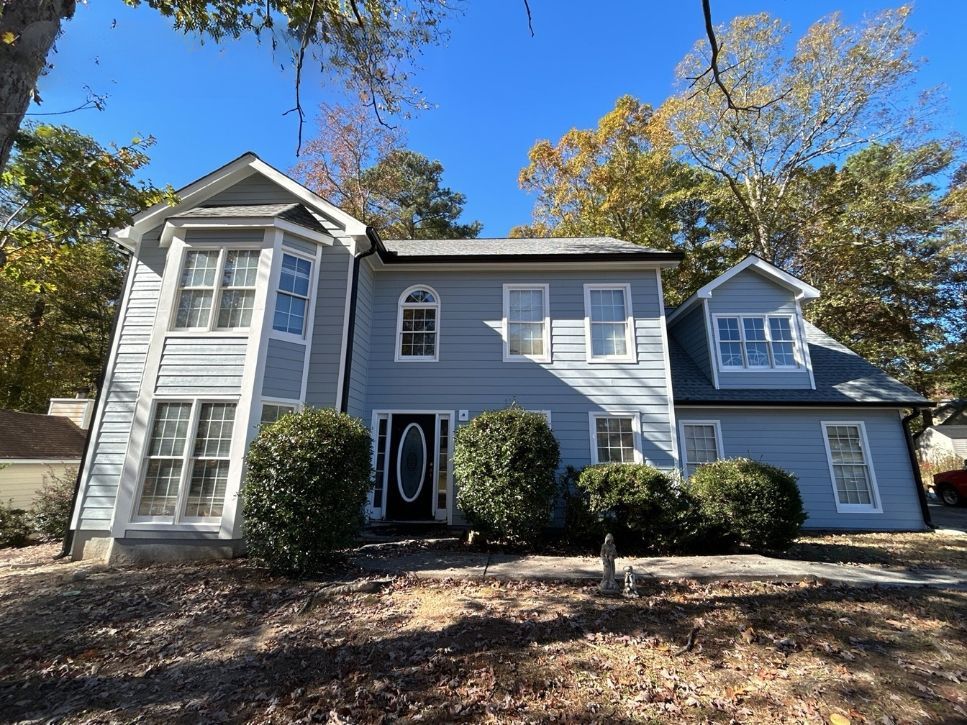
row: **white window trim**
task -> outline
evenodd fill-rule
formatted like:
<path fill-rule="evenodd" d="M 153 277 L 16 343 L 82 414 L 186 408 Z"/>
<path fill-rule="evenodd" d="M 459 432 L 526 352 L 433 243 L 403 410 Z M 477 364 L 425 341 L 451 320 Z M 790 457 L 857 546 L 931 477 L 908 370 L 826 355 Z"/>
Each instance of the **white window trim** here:
<path fill-rule="evenodd" d="M 754 373 L 795 372 L 804 370 L 805 366 L 802 354 L 802 347 L 798 327 L 796 315 L 790 313 L 776 314 L 757 314 L 717 313 L 712 315 L 712 325 L 715 343 L 715 358 L 718 369 L 724 372 L 749 372 Z M 764 330 L 770 362 L 769 366 L 751 367 L 747 365 L 744 320 L 753 318 L 764 319 Z M 795 365 L 778 366 L 774 364 L 771 330 L 769 323 L 769 318 L 784 318 L 789 319 Z M 721 318 L 730 318 L 739 320 L 739 340 L 743 361 L 743 366 L 733 366 L 725 365 L 722 359 L 718 321 Z"/>
<path fill-rule="evenodd" d="M 552 419 L 552 414 L 550 410 L 546 409 L 525 409 L 526 412 L 539 414 L 543 415 L 546 419 L 549 428 L 553 430 Z"/>
<path fill-rule="evenodd" d="M 409 363 L 430 362 L 438 362 L 441 342 L 441 329 L 442 307 L 441 298 L 434 288 L 425 284 L 416 284 L 405 289 L 398 298 L 397 309 L 397 322 L 395 339 L 394 343 L 395 347 L 394 356 L 395 362 Z M 436 309 L 435 319 L 435 335 L 434 356 L 402 356 L 401 350 L 404 301 L 408 295 L 417 290 L 425 290 L 431 293 L 435 299 L 435 303 L 408 303 L 406 309 Z"/>
<path fill-rule="evenodd" d="M 589 427 L 591 460 L 593 465 L 599 465 L 597 447 L 596 419 L 601 418 L 623 417 L 632 419 L 632 424 L 634 448 L 634 463 L 645 463 L 643 453 L 640 414 L 634 411 L 616 410 L 614 411 L 595 411 L 589 412 Z"/>
<path fill-rule="evenodd" d="M 627 283 L 584 284 L 586 361 L 595 364 L 614 362 L 623 363 L 637 363 L 637 356 L 635 322 L 632 304 L 631 284 Z M 594 356 L 593 351 L 591 329 L 592 328 L 590 294 L 592 290 L 614 290 L 621 289 L 625 297 L 626 312 L 625 329 L 627 354 L 622 356 L 613 355 L 605 356 Z"/>
<path fill-rule="evenodd" d="M 292 407 L 294 412 L 299 412 L 303 409 L 304 405 L 301 400 L 293 399 L 289 399 L 270 397 L 259 397 L 258 418 L 253 420 L 254 428 L 257 429 L 262 425 L 261 418 L 263 408 L 267 405 Z"/>
<path fill-rule="evenodd" d="M 186 507 L 192 467 L 191 463 L 195 458 L 193 452 L 202 406 L 207 403 L 231 403 L 237 405 L 229 454 L 224 460 L 232 461 L 235 451 L 234 439 L 239 420 L 239 396 L 209 396 L 197 397 L 172 395 L 155 397 L 150 404 L 148 422 L 142 449 L 130 519 L 125 528 L 137 530 L 180 530 L 219 531 L 222 515 L 214 517 L 186 517 L 183 512 Z M 186 433 L 185 448 L 181 457 L 183 463 L 174 513 L 171 517 L 138 515 L 149 458 L 148 454 L 158 403 L 189 403 L 191 407 L 188 429 Z M 229 495 L 230 485 L 226 484 L 226 501 Z"/>
<path fill-rule="evenodd" d="M 319 275 L 316 267 L 317 257 L 306 252 L 288 247 L 283 244 L 279 251 L 279 273 L 273 277 L 275 282 L 267 301 L 267 305 L 269 305 L 268 328 L 270 338 L 302 344 L 306 342 L 312 322 Z M 302 259 L 310 263 L 310 284 L 306 301 L 306 312 L 302 334 L 297 334 L 285 331 L 275 330 L 274 325 L 274 317 L 279 294 L 280 294 L 279 285 L 281 281 L 281 267 L 284 255 L 288 255 Z M 284 294 L 300 298 L 301 296 L 288 292 L 280 292 Z"/>
<path fill-rule="evenodd" d="M 195 242 L 182 245 L 178 261 L 173 267 L 177 274 L 174 284 L 174 292 L 167 336 L 182 336 L 189 337 L 206 336 L 237 336 L 250 330 L 251 324 L 243 327 L 225 328 L 216 327 L 223 288 L 222 279 L 227 253 L 234 251 L 259 251 L 259 265 L 263 248 L 263 242 L 240 242 L 226 243 L 220 242 Z M 177 327 L 178 309 L 183 288 L 181 282 L 187 257 L 190 252 L 214 252 L 218 252 L 214 282 L 212 289 L 212 302 L 207 326 L 199 327 Z M 257 298 L 258 286 L 256 278 L 256 284 L 251 287 Z"/>
<path fill-rule="evenodd" d="M 681 447 L 681 469 L 683 474 L 687 476 L 687 472 L 689 464 L 687 457 L 686 439 L 685 430 L 686 426 L 713 426 L 714 430 L 716 445 L 716 460 L 721 460 L 725 458 L 720 421 L 716 419 L 679 419 L 679 439 Z"/>
<path fill-rule="evenodd" d="M 551 340 L 551 322 L 549 310 L 549 284 L 545 283 L 526 284 L 522 283 L 503 284 L 503 311 L 502 320 L 503 362 L 531 362 L 548 363 L 552 362 Z M 510 292 L 516 290 L 540 290 L 543 298 L 543 347 L 544 353 L 540 355 L 513 354 L 509 353 L 509 308 Z"/>
<path fill-rule="evenodd" d="M 831 421 L 821 421 L 822 436 L 826 454 L 834 501 L 838 513 L 856 513 L 883 514 L 882 501 L 879 493 L 877 481 L 864 421 L 843 420 L 841 421 L 833 420 Z M 835 472 L 827 429 L 831 426 L 856 426 L 859 431 L 864 460 L 869 474 L 873 504 L 841 504 L 836 484 Z"/>

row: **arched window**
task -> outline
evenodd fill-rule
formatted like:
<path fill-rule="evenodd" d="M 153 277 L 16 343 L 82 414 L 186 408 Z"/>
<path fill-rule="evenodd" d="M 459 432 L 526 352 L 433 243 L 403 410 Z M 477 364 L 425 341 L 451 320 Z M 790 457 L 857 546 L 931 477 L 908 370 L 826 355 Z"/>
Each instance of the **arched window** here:
<path fill-rule="evenodd" d="M 440 310 L 439 295 L 429 286 L 420 285 L 407 288 L 400 297 L 397 336 L 397 361 L 438 361 L 438 337 Z"/>

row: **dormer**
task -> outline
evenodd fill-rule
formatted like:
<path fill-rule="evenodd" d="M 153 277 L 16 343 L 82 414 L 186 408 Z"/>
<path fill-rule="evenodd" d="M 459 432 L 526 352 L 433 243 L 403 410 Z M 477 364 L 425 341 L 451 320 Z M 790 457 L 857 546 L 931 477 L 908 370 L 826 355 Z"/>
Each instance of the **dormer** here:
<path fill-rule="evenodd" d="M 700 289 L 670 315 L 668 321 L 670 332 L 717 388 L 746 388 L 814 389 L 815 385 L 800 303 L 820 297 L 817 289 L 756 256 L 751 255 Z"/>

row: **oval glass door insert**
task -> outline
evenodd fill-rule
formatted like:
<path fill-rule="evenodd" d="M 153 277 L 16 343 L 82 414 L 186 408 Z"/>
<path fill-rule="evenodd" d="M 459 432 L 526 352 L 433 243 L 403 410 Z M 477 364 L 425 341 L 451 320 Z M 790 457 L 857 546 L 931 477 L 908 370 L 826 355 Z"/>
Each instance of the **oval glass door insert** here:
<path fill-rule="evenodd" d="M 422 488 L 426 471 L 427 458 L 426 441 L 422 428 L 417 423 L 411 423 L 405 430 L 402 436 L 397 459 L 397 478 L 400 495 L 407 503 L 412 502 L 417 498 Z"/>

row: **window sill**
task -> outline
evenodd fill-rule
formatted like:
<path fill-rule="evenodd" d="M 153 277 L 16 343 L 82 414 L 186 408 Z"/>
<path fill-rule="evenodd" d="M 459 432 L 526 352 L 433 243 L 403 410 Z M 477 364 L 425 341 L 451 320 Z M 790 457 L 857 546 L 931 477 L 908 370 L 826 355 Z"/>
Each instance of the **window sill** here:
<path fill-rule="evenodd" d="M 606 364 L 610 363 L 631 364 L 637 364 L 638 361 L 636 357 L 587 357 L 586 362 L 590 364 Z"/>
<path fill-rule="evenodd" d="M 395 362 L 402 363 L 434 363 L 439 362 L 439 358 L 419 357 L 402 357 L 398 356 L 395 358 Z"/>
<path fill-rule="evenodd" d="M 213 330 L 209 331 L 201 330 L 172 330 L 165 333 L 165 338 L 247 338 L 250 334 L 250 328 L 240 328 L 231 330 Z"/>
<path fill-rule="evenodd" d="M 525 362 L 548 364 L 552 362 L 552 358 L 549 356 L 538 356 L 516 355 L 511 355 L 505 354 L 503 357 L 503 362 L 512 363 L 527 363 Z"/>
<path fill-rule="evenodd" d="M 196 522 L 168 523 L 161 521 L 135 521 L 129 522 L 126 526 L 126 530 L 170 532 L 218 532 L 220 529 L 220 519 L 209 522 Z"/>
<path fill-rule="evenodd" d="M 807 372 L 804 368 L 800 366 L 772 367 L 735 367 L 719 365 L 718 369 L 721 372 L 758 373 L 789 372 Z"/>
<path fill-rule="evenodd" d="M 306 335 L 299 335 L 292 333 L 284 332 L 272 329 L 268 338 L 273 339 L 300 344 L 306 344 Z"/>
<path fill-rule="evenodd" d="M 836 508 L 838 514 L 882 514 L 883 512 L 882 507 L 872 507 L 864 505 L 839 504 L 837 501 Z"/>

